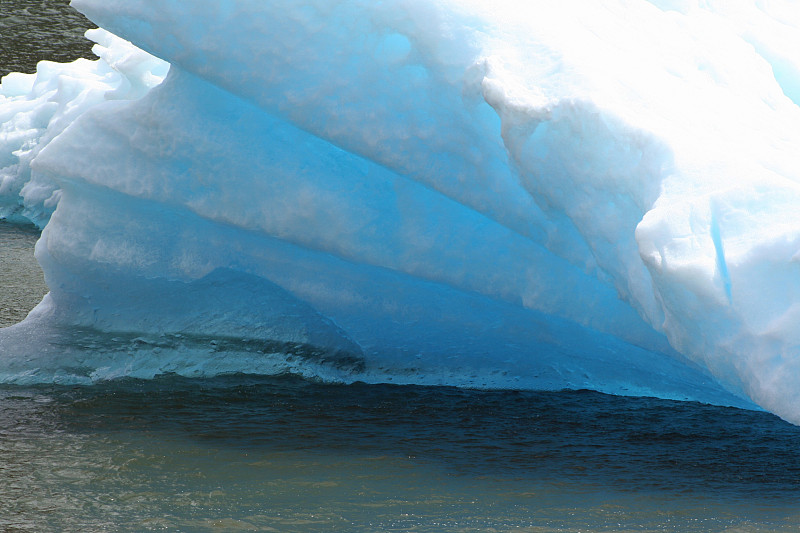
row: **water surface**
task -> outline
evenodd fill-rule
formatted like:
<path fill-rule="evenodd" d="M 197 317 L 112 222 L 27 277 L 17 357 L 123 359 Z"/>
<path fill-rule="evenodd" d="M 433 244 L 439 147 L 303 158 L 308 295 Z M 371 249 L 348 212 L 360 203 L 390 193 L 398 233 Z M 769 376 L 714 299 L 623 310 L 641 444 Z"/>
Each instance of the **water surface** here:
<path fill-rule="evenodd" d="M 97 59 L 91 52 L 92 43 L 83 37 L 85 30 L 95 26 L 81 14 L 69 6 L 69 0 L 0 0 L 0 77 L 11 72 L 34 73 L 37 62 L 44 60 L 68 62 L 81 57 Z"/>
<path fill-rule="evenodd" d="M 84 387 L 53 386 L 0 386 L 0 531 L 34 532 L 247 531 L 316 532 L 334 531 L 499 532 L 657 531 L 662 532 L 795 532 L 800 530 L 800 429 L 765 413 L 654 399 L 614 397 L 587 391 L 540 392 L 459 390 L 454 388 L 380 385 L 325 385 L 290 376 L 264 377 L 238 375 L 196 380 L 165 376 L 150 381 L 117 380 Z M 32 72 L 39 58 L 64 61 L 91 54 L 82 33 L 89 24 L 62 0 L 0 0 L 0 76 L 11 69 Z M 0 327 L 20 321 L 47 290 L 32 253 L 37 230 L 0 223 Z"/>
<path fill-rule="evenodd" d="M 0 387 L 0 530 L 33 531 L 536 531 L 797 531 L 800 527 L 800 430 L 766 413 L 651 399 L 614 397 L 588 391 L 556 392 L 475 391 L 450 388 L 380 385 L 327 385 L 290 377 L 230 376 L 200 380 L 165 376 L 151 381 L 123 380 L 86 387 Z"/>
<path fill-rule="evenodd" d="M 48 290 L 45 284 L 43 274 L 34 257 L 34 246 L 39 236 L 39 231 L 33 226 L 23 226 L 10 224 L 0 219 L 0 327 L 5 327 L 14 324 L 23 319 L 34 306 L 39 303 Z"/>

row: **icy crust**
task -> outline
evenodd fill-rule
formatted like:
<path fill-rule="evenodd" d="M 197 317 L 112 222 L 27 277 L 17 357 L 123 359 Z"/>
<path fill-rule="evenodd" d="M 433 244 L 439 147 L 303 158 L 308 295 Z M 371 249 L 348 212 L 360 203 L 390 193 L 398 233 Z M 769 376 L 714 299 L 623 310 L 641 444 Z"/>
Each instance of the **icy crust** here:
<path fill-rule="evenodd" d="M 547 295 L 548 304 L 581 320 L 587 317 L 569 307 L 580 299 L 585 307 L 613 309 L 607 316 L 588 317 L 608 329 L 669 352 L 670 348 L 612 290 L 576 267 L 482 215 L 384 167 L 344 151 L 174 67 L 164 83 L 139 102 L 108 104 L 84 115 L 80 127 L 54 141 L 38 158 L 36 166 L 61 177 L 62 199 L 38 246 L 37 253 L 53 292 L 27 321 L 7 332 L 7 347 L 40 323 L 59 324 L 45 345 L 66 334 L 59 346 L 75 344 L 69 325 L 90 336 L 87 346 L 109 344 L 104 354 L 80 353 L 81 365 L 64 373 L 73 357 L 28 344 L 24 366 L 38 368 L 33 374 L 9 367 L 5 379 L 88 380 L 120 375 L 147 377 L 164 371 L 198 375 L 227 371 L 289 371 L 330 379 L 531 388 L 594 388 L 617 394 L 642 394 L 736 405 L 748 405 L 718 388 L 708 376 L 660 353 L 639 348 L 612 335 L 589 331 L 574 322 L 520 306 L 520 296 Z M 282 347 L 311 347 L 323 356 L 290 349 L 291 362 L 272 352 L 277 341 Z M 92 139 L 104 139 L 104 151 L 88 152 L 79 149 Z M 235 188 L 213 178 L 237 176 Z M 252 138 L 271 140 L 253 147 Z M 133 337 L 133 344 L 110 342 Z M 620 373 L 616 364 L 625 361 L 626 371 Z"/>
<path fill-rule="evenodd" d="M 350 1 L 263 2 L 259 0 L 72 0 L 93 21 L 172 63 L 168 79 L 139 100 L 106 102 L 85 113 L 37 154 L 31 168 L 61 188 L 61 200 L 36 250 L 52 292 L 27 321 L 0 334 L 5 379 L 56 379 L 66 367 L 74 380 L 175 371 L 191 375 L 235 371 L 295 371 L 332 379 L 545 388 L 584 387 L 620 394 L 645 394 L 746 406 L 739 394 L 799 424 L 797 319 L 800 229 L 794 208 L 799 200 L 797 62 L 786 50 L 800 30 L 791 3 L 635 1 L 602 2 Z"/>
<path fill-rule="evenodd" d="M 31 169 L 31 163 L 42 149 L 85 111 L 109 99 L 131 100 L 143 96 L 149 89 L 162 81 L 169 68 L 167 63 L 140 50 L 126 41 L 102 29 L 87 30 L 86 36 L 97 43 L 92 50 L 102 59 L 94 61 L 82 59 L 66 64 L 43 61 L 39 63 L 35 74 L 10 73 L 0 80 L 0 217 L 11 221 L 32 222 L 44 228 L 57 203 L 61 193 L 55 182 Z"/>

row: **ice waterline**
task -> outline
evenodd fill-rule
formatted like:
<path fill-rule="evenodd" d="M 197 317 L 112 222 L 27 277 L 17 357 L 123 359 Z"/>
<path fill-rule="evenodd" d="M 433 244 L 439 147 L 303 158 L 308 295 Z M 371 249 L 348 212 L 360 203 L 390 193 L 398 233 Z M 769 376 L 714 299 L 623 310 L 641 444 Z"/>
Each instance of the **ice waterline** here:
<path fill-rule="evenodd" d="M 800 135 L 798 45 L 800 10 L 791 3 L 711 2 L 499 2 L 488 8 L 473 0 L 304 2 L 181 0 L 73 0 L 72 4 L 104 29 L 89 31 L 100 60 L 40 64 L 36 75 L 9 74 L 0 83 L 0 217 L 33 221 L 44 229 L 36 252 L 51 292 L 24 322 L 0 331 L 0 380 L 85 382 L 122 376 L 148 377 L 166 372 L 205 376 L 228 372 L 295 373 L 339 381 L 379 381 L 512 388 L 578 388 L 764 408 L 799 424 L 800 223 L 795 215 L 800 193 L 796 148 Z"/>

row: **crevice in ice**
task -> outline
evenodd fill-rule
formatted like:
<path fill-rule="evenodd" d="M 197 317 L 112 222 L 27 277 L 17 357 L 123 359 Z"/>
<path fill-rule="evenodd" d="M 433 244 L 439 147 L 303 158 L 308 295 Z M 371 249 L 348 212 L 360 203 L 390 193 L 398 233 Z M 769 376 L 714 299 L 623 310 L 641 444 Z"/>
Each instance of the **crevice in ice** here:
<path fill-rule="evenodd" d="M 729 303 L 732 303 L 732 283 L 725 255 L 718 217 L 717 209 L 713 203 L 711 207 L 710 228 L 710 234 L 715 248 L 717 267 L 721 276 L 724 289 Z"/>
<path fill-rule="evenodd" d="M 651 277 L 640 258 L 639 248 L 634 237 L 638 225 L 660 195 L 662 183 L 674 171 L 673 154 L 667 143 L 652 133 L 640 130 L 628 124 L 621 118 L 599 108 L 592 101 L 571 99 L 548 101 L 523 99 L 504 89 L 502 80 L 486 77 L 484 85 L 484 96 L 502 118 L 502 134 L 511 162 L 528 194 L 554 220 L 561 220 L 565 227 L 574 229 L 577 242 L 584 242 L 598 266 L 597 279 L 614 286 L 622 300 L 630 304 L 651 324 L 658 324 L 662 315 L 658 301 L 653 294 Z"/>

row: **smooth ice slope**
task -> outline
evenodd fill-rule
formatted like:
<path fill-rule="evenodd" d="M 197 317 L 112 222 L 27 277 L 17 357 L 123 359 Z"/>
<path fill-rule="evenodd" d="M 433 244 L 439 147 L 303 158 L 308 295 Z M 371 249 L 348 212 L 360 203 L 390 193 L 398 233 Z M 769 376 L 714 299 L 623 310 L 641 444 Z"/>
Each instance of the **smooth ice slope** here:
<path fill-rule="evenodd" d="M 60 199 L 36 251 L 52 292 L 25 322 L 0 333 L 5 379 L 87 380 L 172 371 L 188 374 L 294 371 L 331 379 L 532 387 L 587 387 L 614 393 L 645 394 L 744 405 L 722 387 L 799 424 L 800 217 L 798 79 L 798 10 L 790 2 L 589 2 L 365 1 L 72 0 L 91 20 L 172 64 L 166 80 L 139 100 L 105 102 L 87 111 L 37 153 L 30 167 L 59 189 Z"/>

